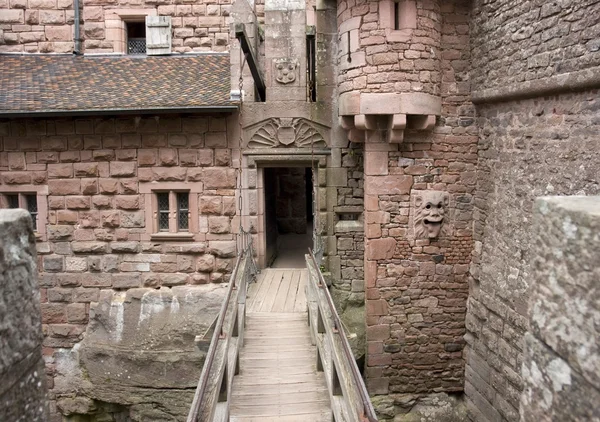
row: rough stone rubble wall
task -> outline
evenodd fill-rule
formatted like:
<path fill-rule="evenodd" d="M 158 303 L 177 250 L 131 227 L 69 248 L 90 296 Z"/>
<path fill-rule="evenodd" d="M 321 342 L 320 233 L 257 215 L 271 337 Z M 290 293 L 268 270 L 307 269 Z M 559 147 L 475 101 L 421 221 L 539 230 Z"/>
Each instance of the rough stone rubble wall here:
<path fill-rule="evenodd" d="M 598 327 L 600 320 L 600 292 L 598 288 L 600 249 L 600 197 L 549 197 L 536 200 L 534 214 L 534 228 L 532 236 L 531 271 L 529 278 L 531 285 L 528 318 L 531 330 L 525 337 L 525 351 L 522 369 L 524 389 L 521 399 L 520 417 L 523 422 L 565 421 L 570 420 L 591 421 L 598 418 L 600 398 L 600 334 Z"/>
<path fill-rule="evenodd" d="M 141 287 L 173 286 L 222 282 L 231 269 L 236 246 L 233 232 L 237 226 L 235 194 L 236 177 L 227 140 L 226 119 L 209 117 L 153 117 L 35 120 L 15 120 L 0 122 L 0 189 L 48 186 L 48 223 L 45 234 L 38 235 L 37 251 L 40 276 L 42 321 L 45 336 L 43 352 L 47 362 L 48 385 L 52 390 L 55 371 L 55 352 L 60 348 L 70 348 L 81 340 L 88 323 L 91 302 L 97 302 L 102 289 L 124 290 Z M 196 195 L 198 202 L 198 232 L 193 242 L 159 242 L 147 240 L 146 216 L 153 211 L 146 208 L 145 194 L 140 193 L 140 186 L 152 182 L 177 183 L 183 190 L 193 185 L 202 187 Z"/>
<path fill-rule="evenodd" d="M 80 1 L 81 15 L 81 36 L 85 53 L 111 53 L 115 51 L 113 41 L 107 41 L 107 33 L 122 30 L 120 24 L 115 24 L 122 19 L 119 14 L 125 14 L 123 20 L 143 21 L 143 16 L 151 13 L 163 16 L 172 16 L 173 51 L 180 53 L 196 51 L 224 51 L 228 49 L 229 41 L 228 19 L 231 6 L 231 0 L 208 0 L 197 2 L 178 0 L 165 4 L 155 1 L 99 0 Z M 74 19 L 73 0 L 0 0 L 0 52 L 55 53 L 69 53 L 73 52 Z"/>
<path fill-rule="evenodd" d="M 0 420 L 10 422 L 38 421 L 43 422 L 47 420 L 46 386 L 44 376 L 44 362 L 42 358 L 42 342 L 43 338 L 40 308 L 40 294 L 37 282 L 37 273 L 35 243 L 30 216 L 25 210 L 0 210 L 0 289 L 2 293 L 0 297 L 0 377 Z"/>
<path fill-rule="evenodd" d="M 472 38 L 472 65 L 471 78 L 474 90 L 505 87 L 517 83 L 536 80 L 591 68 L 600 65 L 600 4 L 599 0 L 527 1 L 498 0 L 486 1 L 478 0 L 473 3 L 471 34 Z"/>
<path fill-rule="evenodd" d="M 337 240 L 336 251 L 340 259 L 340 274 L 336 279 L 340 281 L 337 287 L 349 293 L 352 302 L 364 306 L 364 221 L 361 220 L 360 231 L 343 230 L 343 222 L 340 226 L 338 222 L 336 233 Z M 338 201 L 337 206 L 344 207 L 356 207 L 361 210 L 359 216 L 364 208 L 364 182 L 363 155 L 362 146 L 352 144 L 350 148 L 342 149 L 342 166 L 348 168 L 348 186 L 338 188 Z"/>
<path fill-rule="evenodd" d="M 600 143 L 597 138 L 600 122 L 600 103 L 597 90 L 559 94 L 561 87 L 552 79 L 537 79 L 538 84 L 554 87 L 556 94 L 516 101 L 498 96 L 509 92 L 532 96 L 531 85 L 517 83 L 512 68 L 526 69 L 532 58 L 547 53 L 554 58 L 547 67 L 550 76 L 562 68 L 561 54 L 567 57 L 571 51 L 588 52 L 578 56 L 579 66 L 569 59 L 570 66 L 585 68 L 598 56 L 589 37 L 581 34 L 592 32 L 596 41 L 600 35 L 597 15 L 600 9 L 597 1 L 565 2 L 560 8 L 557 2 L 514 1 L 475 1 L 472 12 L 473 74 L 473 98 L 478 98 L 479 151 L 474 234 L 475 240 L 467 318 L 467 337 L 465 389 L 470 418 L 475 421 L 514 421 L 519 419 L 519 405 L 523 384 L 521 369 L 525 347 L 523 337 L 529 328 L 527 313 L 530 288 L 532 229 L 535 223 L 532 211 L 534 199 L 542 195 L 599 194 L 598 176 Z M 543 77 L 544 73 L 524 72 L 523 78 Z M 517 55 L 501 54 L 501 49 L 515 50 Z M 485 90 L 494 85 L 494 91 Z M 492 48 L 497 43 L 503 47 Z"/>
<path fill-rule="evenodd" d="M 598 182 L 599 157 L 597 152 L 600 147 L 596 134 L 600 128 L 600 103 L 597 90 L 585 93 L 560 95 L 553 98 L 526 100 L 479 107 L 482 135 L 480 141 L 478 187 L 476 207 L 474 264 L 471 269 L 472 280 L 467 318 L 468 340 L 466 379 L 465 389 L 473 420 L 518 420 L 519 397 L 524 385 L 520 374 L 524 348 L 523 336 L 528 329 L 527 306 L 529 291 L 530 256 L 532 228 L 535 223 L 532 208 L 534 199 L 539 195 L 600 194 Z"/>

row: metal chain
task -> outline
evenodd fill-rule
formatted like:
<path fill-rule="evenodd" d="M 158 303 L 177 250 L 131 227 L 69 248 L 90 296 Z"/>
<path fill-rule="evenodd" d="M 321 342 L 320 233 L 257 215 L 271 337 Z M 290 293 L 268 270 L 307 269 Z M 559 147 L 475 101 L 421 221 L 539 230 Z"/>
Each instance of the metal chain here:
<path fill-rule="evenodd" d="M 314 139 L 311 139 L 311 157 L 312 183 L 313 199 L 312 203 L 313 211 L 313 249 L 317 255 L 317 256 L 322 257 L 321 245 L 321 241 L 319 232 L 320 228 L 320 217 L 319 198 L 318 194 L 319 190 L 318 185 L 318 166 L 319 165 L 315 166 L 314 150 Z"/>
<path fill-rule="evenodd" d="M 238 84 L 240 99 L 238 119 L 239 129 L 238 150 L 239 148 L 239 161 L 238 166 L 236 169 L 238 184 L 238 190 L 239 194 L 238 201 L 239 229 L 239 234 L 238 232 L 240 247 L 240 251 L 245 249 L 247 246 L 247 240 L 244 235 L 245 233 L 243 227 L 243 197 L 242 178 L 243 174 L 242 167 L 243 125 L 242 119 L 243 115 L 243 69 L 245 64 L 246 58 L 242 52 L 241 41 L 240 42 L 240 64 Z"/>

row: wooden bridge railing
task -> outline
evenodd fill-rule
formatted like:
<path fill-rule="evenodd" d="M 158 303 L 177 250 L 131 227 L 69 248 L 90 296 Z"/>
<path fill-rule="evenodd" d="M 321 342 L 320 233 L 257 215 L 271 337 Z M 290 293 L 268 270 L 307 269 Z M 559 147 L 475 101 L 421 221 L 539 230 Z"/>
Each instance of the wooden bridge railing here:
<path fill-rule="evenodd" d="M 204 336 L 196 339 L 200 343 L 210 343 L 192 405 L 186 422 L 224 422 L 229 420 L 229 402 L 234 377 L 239 371 L 239 352 L 243 342 L 245 324 L 247 284 L 257 273 L 252 245 L 251 234 L 242 232 L 242 250 L 239 254 L 233 271 L 231 275 L 227 293 L 218 316 L 209 331 Z"/>
<path fill-rule="evenodd" d="M 325 372 L 334 421 L 339 422 L 345 421 L 352 422 L 378 422 L 377 418 L 364 383 L 351 350 L 340 319 L 322 274 L 318 263 L 311 250 L 306 257 L 308 273 L 307 293 L 308 317 L 312 341 L 317 347 L 317 369 Z"/>

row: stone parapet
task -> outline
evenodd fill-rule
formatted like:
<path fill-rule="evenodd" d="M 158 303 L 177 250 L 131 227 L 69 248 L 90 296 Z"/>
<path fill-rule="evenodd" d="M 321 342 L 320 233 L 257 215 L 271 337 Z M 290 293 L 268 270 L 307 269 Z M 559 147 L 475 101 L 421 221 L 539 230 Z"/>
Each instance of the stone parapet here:
<path fill-rule="evenodd" d="M 521 421 L 530 422 L 561 420 L 594 420 L 598 415 L 598 404 L 600 400 L 600 334 L 597 327 L 600 320 L 600 292 L 597 287 L 598 277 L 597 265 L 600 259 L 600 197 L 547 197 L 538 199 L 535 204 L 531 259 L 533 264 L 529 283 L 531 287 L 528 316 L 530 330 L 525 337 L 523 363 L 521 371 L 524 385 L 520 408 Z"/>
<path fill-rule="evenodd" d="M 0 210 L 0 287 L 2 291 L 0 298 L 0 319 L 2 326 L 2 335 L 0 341 L 0 400 L 0 421 L 46 421 L 48 416 L 46 383 L 44 377 L 44 362 L 42 358 L 42 321 L 40 309 L 40 292 L 37 281 L 35 239 L 32 228 L 31 218 L 25 210 Z"/>

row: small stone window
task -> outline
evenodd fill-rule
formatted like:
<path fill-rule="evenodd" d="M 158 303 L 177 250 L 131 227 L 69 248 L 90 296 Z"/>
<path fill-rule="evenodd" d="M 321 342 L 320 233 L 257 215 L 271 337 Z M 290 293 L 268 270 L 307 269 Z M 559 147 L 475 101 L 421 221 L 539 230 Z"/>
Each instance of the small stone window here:
<path fill-rule="evenodd" d="M 33 228 L 37 236 L 41 237 L 45 237 L 45 232 L 47 213 L 47 188 L 38 186 L 19 186 L 17 191 L 15 188 L 4 186 L 4 191 L 0 192 L 0 208 L 21 208 L 26 210 L 30 213 L 32 220 Z"/>
<path fill-rule="evenodd" d="M 141 21 L 134 22 L 125 22 L 127 41 L 127 54 L 146 54 L 146 27 L 145 22 Z"/>
<path fill-rule="evenodd" d="M 144 240 L 204 240 L 199 232 L 198 194 L 202 192 L 202 183 L 162 182 L 160 183 L 146 183 L 140 184 L 140 193 L 145 194 L 146 214 L 146 236 L 143 236 Z"/>
<path fill-rule="evenodd" d="M 156 16 L 157 11 L 153 8 L 129 9 L 113 9 L 107 10 L 105 15 L 106 35 L 106 41 L 113 44 L 113 48 L 116 53 L 136 55 L 167 55 L 171 53 L 172 35 L 171 16 Z"/>
<path fill-rule="evenodd" d="M 391 42 L 407 42 L 412 35 L 412 31 L 417 27 L 417 9 L 415 0 L 380 0 L 380 20 L 381 28 L 386 30 L 386 39 Z"/>
<path fill-rule="evenodd" d="M 156 201 L 157 205 L 156 210 L 157 228 L 159 232 L 180 232 L 189 230 L 190 211 L 189 204 L 189 192 L 172 192 L 156 192 Z"/>
<path fill-rule="evenodd" d="M 37 231 L 37 220 L 38 216 L 37 195 L 34 193 L 12 193 L 8 194 L 4 194 L 6 205 L 2 208 L 21 208 L 27 210 L 31 215 L 33 224 L 33 228 Z"/>

